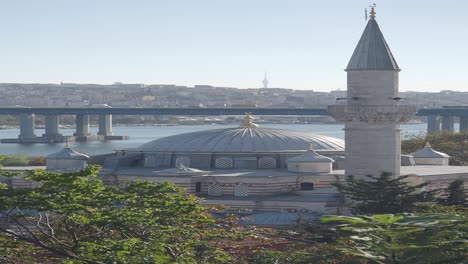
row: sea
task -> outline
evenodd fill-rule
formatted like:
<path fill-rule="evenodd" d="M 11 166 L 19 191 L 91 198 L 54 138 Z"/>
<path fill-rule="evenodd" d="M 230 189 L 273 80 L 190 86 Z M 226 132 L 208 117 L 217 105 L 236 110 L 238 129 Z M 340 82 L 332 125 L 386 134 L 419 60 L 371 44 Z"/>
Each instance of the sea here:
<path fill-rule="evenodd" d="M 236 127 L 236 125 L 214 125 L 188 125 L 166 126 L 113 126 L 113 133 L 116 135 L 123 135 L 130 136 L 128 140 L 101 141 L 79 142 L 71 142 L 71 147 L 78 151 L 92 155 L 111 153 L 116 149 L 134 148 L 150 141 L 169 136 L 184 133 L 206 130 Z M 39 144 L 22 144 L 2 143 L 0 146 L 0 154 L 20 154 L 30 156 L 44 156 L 59 151 L 64 147 L 65 143 Z M 344 139 L 344 124 L 260 124 L 263 127 L 303 131 Z M 403 138 L 407 138 L 413 136 L 424 135 L 428 124 L 422 123 L 416 124 L 407 124 L 401 125 Z M 0 130 L 0 138 L 17 138 L 19 133 L 19 129 L 12 128 Z M 60 129 L 60 133 L 64 135 L 72 135 L 75 131 L 71 128 L 66 129 Z M 36 129 L 35 132 L 38 137 L 44 133 L 44 129 Z M 97 127 L 92 126 L 90 129 L 93 134 L 97 134 Z"/>

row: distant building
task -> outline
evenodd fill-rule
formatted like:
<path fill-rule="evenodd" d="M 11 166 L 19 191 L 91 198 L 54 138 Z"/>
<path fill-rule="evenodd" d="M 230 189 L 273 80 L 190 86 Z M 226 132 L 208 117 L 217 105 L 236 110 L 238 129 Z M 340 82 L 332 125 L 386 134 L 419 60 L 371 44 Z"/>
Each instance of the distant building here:
<path fill-rule="evenodd" d="M 267 78 L 267 74 L 265 71 L 264 80 L 262 81 L 263 85 L 263 88 L 270 88 L 268 87 L 269 83 L 269 82 Z"/>

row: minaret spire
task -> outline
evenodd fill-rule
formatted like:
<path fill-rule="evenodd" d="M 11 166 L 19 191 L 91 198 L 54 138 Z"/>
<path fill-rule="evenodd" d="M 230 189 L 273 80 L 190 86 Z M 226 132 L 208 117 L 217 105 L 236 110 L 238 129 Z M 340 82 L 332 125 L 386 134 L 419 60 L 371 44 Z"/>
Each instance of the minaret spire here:
<path fill-rule="evenodd" d="M 347 71 L 356 70 L 392 70 L 399 71 L 400 69 L 381 31 L 376 19 L 375 4 L 373 4 L 369 13 L 370 18 L 364 31 L 355 49 L 346 69 Z"/>
<path fill-rule="evenodd" d="M 370 20 L 375 20 L 376 14 L 375 9 L 376 5 L 374 2 L 374 4 L 369 7 L 371 7 L 370 16 Z"/>

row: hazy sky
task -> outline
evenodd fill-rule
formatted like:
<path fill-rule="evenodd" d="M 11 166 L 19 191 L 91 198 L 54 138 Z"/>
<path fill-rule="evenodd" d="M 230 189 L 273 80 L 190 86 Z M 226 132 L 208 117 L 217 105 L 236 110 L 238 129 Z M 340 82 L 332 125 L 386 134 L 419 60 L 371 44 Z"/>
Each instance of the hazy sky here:
<path fill-rule="evenodd" d="M 115 82 L 157 84 L 161 83 L 185 85 L 206 84 L 239 88 L 260 87 L 264 71 L 268 72 L 271 87 L 275 87 L 327 91 L 346 87 L 345 68 L 365 26 L 364 9 L 373 1 L 355 0 L 174 0 L 2 0 L 0 4 L 0 82 L 48 82 L 111 83 Z M 434 91 L 446 89 L 468 91 L 468 0 L 381 0 L 377 2 L 377 20 L 401 68 L 400 81 L 401 90 Z"/>

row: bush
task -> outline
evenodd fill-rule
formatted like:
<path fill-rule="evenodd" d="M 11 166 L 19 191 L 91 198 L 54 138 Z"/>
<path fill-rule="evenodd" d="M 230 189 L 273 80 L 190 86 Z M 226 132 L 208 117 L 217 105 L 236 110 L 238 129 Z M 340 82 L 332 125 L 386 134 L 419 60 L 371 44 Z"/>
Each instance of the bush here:
<path fill-rule="evenodd" d="M 45 166 L 46 162 L 45 157 L 43 156 L 37 156 L 35 157 L 30 157 L 29 160 L 29 165 L 32 166 Z"/>
<path fill-rule="evenodd" d="M 45 166 L 46 162 L 45 157 L 43 156 L 39 156 L 29 157 L 25 155 L 16 154 L 14 155 L 0 155 L 0 166 Z"/>
<path fill-rule="evenodd" d="M 3 160 L 0 160 L 0 164 L 4 166 L 28 166 L 29 164 L 29 159 L 27 156 L 18 154 L 14 154 L 16 155 L 5 155 Z"/>

